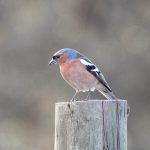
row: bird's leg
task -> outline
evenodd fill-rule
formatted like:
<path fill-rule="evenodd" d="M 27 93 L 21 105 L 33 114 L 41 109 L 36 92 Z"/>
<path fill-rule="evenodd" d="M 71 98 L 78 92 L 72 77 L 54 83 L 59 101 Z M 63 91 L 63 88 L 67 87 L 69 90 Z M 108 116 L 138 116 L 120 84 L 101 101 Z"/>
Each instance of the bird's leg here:
<path fill-rule="evenodd" d="M 91 95 L 91 91 L 89 90 L 86 98 L 85 101 L 89 100 Z"/>
<path fill-rule="evenodd" d="M 76 91 L 71 100 L 69 101 L 71 102 L 75 101 L 75 98 L 78 92 Z"/>

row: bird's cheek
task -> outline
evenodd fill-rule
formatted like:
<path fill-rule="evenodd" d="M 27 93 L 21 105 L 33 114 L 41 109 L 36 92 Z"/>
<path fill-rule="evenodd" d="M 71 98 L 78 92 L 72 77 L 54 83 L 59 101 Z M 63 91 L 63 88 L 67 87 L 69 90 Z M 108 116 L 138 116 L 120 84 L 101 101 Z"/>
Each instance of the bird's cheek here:
<path fill-rule="evenodd" d="M 58 62 L 59 60 L 59 64 L 62 64 L 66 62 L 68 55 L 67 54 L 63 54 L 59 59 Z"/>

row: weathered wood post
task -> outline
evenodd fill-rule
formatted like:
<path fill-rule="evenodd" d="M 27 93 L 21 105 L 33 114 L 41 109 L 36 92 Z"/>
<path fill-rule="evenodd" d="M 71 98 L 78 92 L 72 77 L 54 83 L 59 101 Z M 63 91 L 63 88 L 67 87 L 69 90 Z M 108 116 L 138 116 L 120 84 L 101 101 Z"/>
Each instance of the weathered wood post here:
<path fill-rule="evenodd" d="M 87 101 L 66 102 L 56 103 L 55 110 L 55 150 L 127 150 L 127 101 L 125 100 L 109 101 L 111 100 L 91 100 Z"/>

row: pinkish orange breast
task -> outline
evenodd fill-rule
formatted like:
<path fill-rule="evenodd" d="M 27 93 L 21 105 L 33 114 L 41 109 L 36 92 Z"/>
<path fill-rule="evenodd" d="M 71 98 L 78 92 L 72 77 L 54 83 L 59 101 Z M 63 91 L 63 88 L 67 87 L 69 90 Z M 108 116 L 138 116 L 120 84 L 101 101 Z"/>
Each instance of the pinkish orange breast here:
<path fill-rule="evenodd" d="M 79 62 L 76 60 L 71 61 L 66 63 L 61 64 L 60 67 L 60 72 L 62 76 L 65 80 L 70 80 L 68 79 L 72 78 L 72 76 L 74 76 L 76 68 L 78 68 Z"/>
<path fill-rule="evenodd" d="M 70 85 L 76 89 L 84 91 L 88 91 L 86 90 L 93 88 L 93 86 L 95 86 L 97 82 L 96 78 L 93 75 L 87 71 L 85 67 L 81 62 L 77 60 L 74 60 L 67 63 L 63 63 L 65 64 L 60 65 L 60 72 L 62 76 Z"/>

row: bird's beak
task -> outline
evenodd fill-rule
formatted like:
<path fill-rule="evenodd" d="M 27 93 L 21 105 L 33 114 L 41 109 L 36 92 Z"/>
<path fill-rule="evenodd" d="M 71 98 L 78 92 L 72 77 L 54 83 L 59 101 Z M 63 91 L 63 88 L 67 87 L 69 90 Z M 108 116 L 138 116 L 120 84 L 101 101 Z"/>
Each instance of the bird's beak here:
<path fill-rule="evenodd" d="M 49 65 L 56 64 L 58 63 L 52 58 L 49 62 Z"/>

